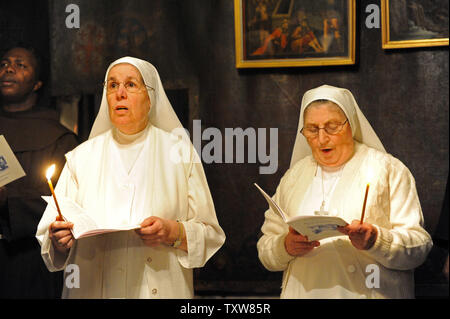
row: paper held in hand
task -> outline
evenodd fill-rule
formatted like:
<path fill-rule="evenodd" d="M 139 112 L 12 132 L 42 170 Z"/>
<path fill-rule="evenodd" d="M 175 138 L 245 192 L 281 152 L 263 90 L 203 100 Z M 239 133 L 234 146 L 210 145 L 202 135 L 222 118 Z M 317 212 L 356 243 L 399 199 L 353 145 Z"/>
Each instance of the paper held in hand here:
<path fill-rule="evenodd" d="M 58 201 L 64 220 L 73 223 L 72 233 L 75 239 L 79 239 L 83 238 L 112 232 L 132 230 L 140 228 L 140 225 L 122 225 L 104 228 L 100 227 L 96 221 L 87 214 L 87 212 L 73 201 L 66 197 L 58 197 Z M 55 216 L 57 216 L 57 210 L 52 196 L 41 196 L 55 212 Z"/>
<path fill-rule="evenodd" d="M 271 197 L 255 183 L 255 185 L 264 197 L 273 211 L 281 216 L 284 221 L 302 235 L 307 236 L 309 241 L 319 240 L 325 238 L 344 235 L 336 229 L 339 226 L 344 226 L 348 224 L 346 221 L 339 217 L 333 216 L 295 216 L 291 218 L 285 213 L 283 211 Z"/>
<path fill-rule="evenodd" d="M 0 135 L 0 187 L 5 185 L 26 175 L 23 169 L 14 154 L 3 135 Z"/>

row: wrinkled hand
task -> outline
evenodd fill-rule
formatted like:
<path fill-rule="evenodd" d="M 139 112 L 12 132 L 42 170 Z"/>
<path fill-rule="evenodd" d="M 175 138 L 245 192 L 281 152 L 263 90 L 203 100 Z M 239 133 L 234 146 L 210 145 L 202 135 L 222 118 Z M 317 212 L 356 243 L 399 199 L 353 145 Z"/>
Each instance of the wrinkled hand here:
<path fill-rule="evenodd" d="M 338 227 L 337 229 L 342 233 L 348 235 L 351 242 L 354 247 L 360 250 L 367 250 L 371 248 L 374 244 L 377 238 L 378 233 L 376 228 L 372 224 L 366 223 L 361 224 L 359 220 L 353 220 L 352 223 L 345 226 Z"/>
<path fill-rule="evenodd" d="M 73 226 L 73 223 L 63 221 L 58 216 L 54 222 L 50 224 L 49 229 L 49 237 L 51 240 L 53 245 L 59 252 L 63 253 L 67 253 L 69 249 L 73 246 L 74 240 L 75 240 L 70 230 Z"/>
<path fill-rule="evenodd" d="M 307 236 L 302 235 L 296 231 L 291 227 L 289 227 L 289 231 L 285 239 L 285 248 L 289 255 L 294 256 L 302 256 L 306 254 L 312 250 L 320 245 L 320 241 L 308 241 Z"/>
<path fill-rule="evenodd" d="M 177 221 L 163 219 L 155 216 L 152 216 L 145 219 L 141 224 L 141 228 L 135 231 L 140 237 L 143 241 L 145 245 L 152 247 L 157 246 L 161 244 L 172 245 L 178 237 L 178 231 L 179 229 Z"/>
<path fill-rule="evenodd" d="M 3 187 L 0 187 L 0 206 L 1 206 L 6 203 L 7 197 L 7 190 L 5 186 L 1 186 Z"/>

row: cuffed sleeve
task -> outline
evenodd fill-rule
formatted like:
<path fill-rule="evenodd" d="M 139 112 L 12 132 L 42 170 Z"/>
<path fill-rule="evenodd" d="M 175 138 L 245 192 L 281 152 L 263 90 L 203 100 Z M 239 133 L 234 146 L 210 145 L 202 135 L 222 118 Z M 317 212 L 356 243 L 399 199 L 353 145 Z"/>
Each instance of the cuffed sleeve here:
<path fill-rule="evenodd" d="M 407 270 L 415 268 L 422 264 L 425 260 L 433 244 L 430 236 L 423 227 L 423 216 L 413 177 L 407 168 L 398 160 L 392 159 L 389 178 L 390 192 L 390 219 L 391 229 L 375 225 L 378 231 L 378 237 L 372 248 L 365 252 L 384 266 L 391 269 L 400 270 Z"/>
<path fill-rule="evenodd" d="M 206 263 L 223 244 L 225 240 L 225 235 L 222 229 L 219 225 L 216 215 L 214 206 L 206 179 L 202 169 L 199 163 L 194 163 L 188 181 L 188 200 L 189 206 L 187 220 L 182 221 L 185 229 L 188 251 L 187 253 L 178 250 L 177 256 L 181 265 L 186 268 L 192 268 L 203 267 Z"/>
<path fill-rule="evenodd" d="M 49 237 L 49 228 L 51 223 L 56 220 L 57 212 L 51 205 L 47 205 L 43 215 L 38 225 L 36 233 L 36 237 L 41 246 L 41 255 L 49 271 L 53 272 L 64 269 L 70 256 L 70 254 L 65 255 L 55 250 Z M 72 187 L 76 187 L 73 182 L 73 180 L 66 163 L 59 178 L 57 187 L 55 188 L 55 192 L 57 195 L 62 197 L 68 194 L 67 190 Z M 71 251 L 74 250 L 72 246 Z"/>
<path fill-rule="evenodd" d="M 261 229 L 263 233 L 263 235 L 257 243 L 258 255 L 261 262 L 268 271 L 284 271 L 287 267 L 290 261 L 294 259 L 295 257 L 288 254 L 284 244 L 286 235 L 288 234 L 289 228 L 288 226 L 278 214 L 274 212 L 269 208 L 265 213 L 265 221 Z M 281 186 L 278 187 L 273 199 L 276 203 L 279 203 Z"/>
<path fill-rule="evenodd" d="M 41 253 L 43 260 L 47 267 L 50 272 L 54 272 L 64 270 L 67 265 L 70 256 L 70 252 L 64 254 L 54 249 L 54 248 L 48 235 L 48 230 L 45 235 L 42 237 L 43 241 L 41 244 Z M 71 248 L 71 252 L 72 250 L 74 248 Z"/>

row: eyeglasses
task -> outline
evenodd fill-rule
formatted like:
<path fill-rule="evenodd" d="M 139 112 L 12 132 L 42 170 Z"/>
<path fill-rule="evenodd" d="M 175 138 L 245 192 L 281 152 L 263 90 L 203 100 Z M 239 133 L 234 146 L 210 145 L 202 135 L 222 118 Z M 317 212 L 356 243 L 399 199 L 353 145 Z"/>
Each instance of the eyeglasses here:
<path fill-rule="evenodd" d="M 155 89 L 151 87 L 146 85 L 145 84 L 135 80 L 129 80 L 125 82 L 119 82 L 111 80 L 109 80 L 105 82 L 104 81 L 103 85 L 106 89 L 106 94 L 111 94 L 115 93 L 119 90 L 120 84 L 123 84 L 125 89 L 128 93 L 138 93 L 143 90 L 145 89 L 149 89 L 153 90 Z"/>
<path fill-rule="evenodd" d="M 345 122 L 341 123 L 331 122 L 326 124 L 324 127 L 320 128 L 316 126 L 306 126 L 302 128 L 301 133 L 307 138 L 314 138 L 318 136 L 321 129 L 324 129 L 327 134 L 332 135 L 338 134 L 342 129 L 344 125 L 348 122 L 348 118 Z"/>

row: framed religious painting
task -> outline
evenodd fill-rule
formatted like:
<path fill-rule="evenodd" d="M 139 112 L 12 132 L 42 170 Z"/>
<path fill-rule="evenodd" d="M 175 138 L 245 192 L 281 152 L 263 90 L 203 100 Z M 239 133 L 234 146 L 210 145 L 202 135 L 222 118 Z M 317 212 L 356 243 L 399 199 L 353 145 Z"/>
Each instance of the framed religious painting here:
<path fill-rule="evenodd" d="M 416 47 L 449 46 L 449 0 L 391 0 L 381 0 L 382 10 L 382 48 L 387 49 L 407 48 Z"/>
<path fill-rule="evenodd" d="M 243 68 L 298 67 L 336 65 L 347 65 L 355 63 L 355 0 L 234 0 L 235 18 L 235 36 L 236 68 Z"/>

